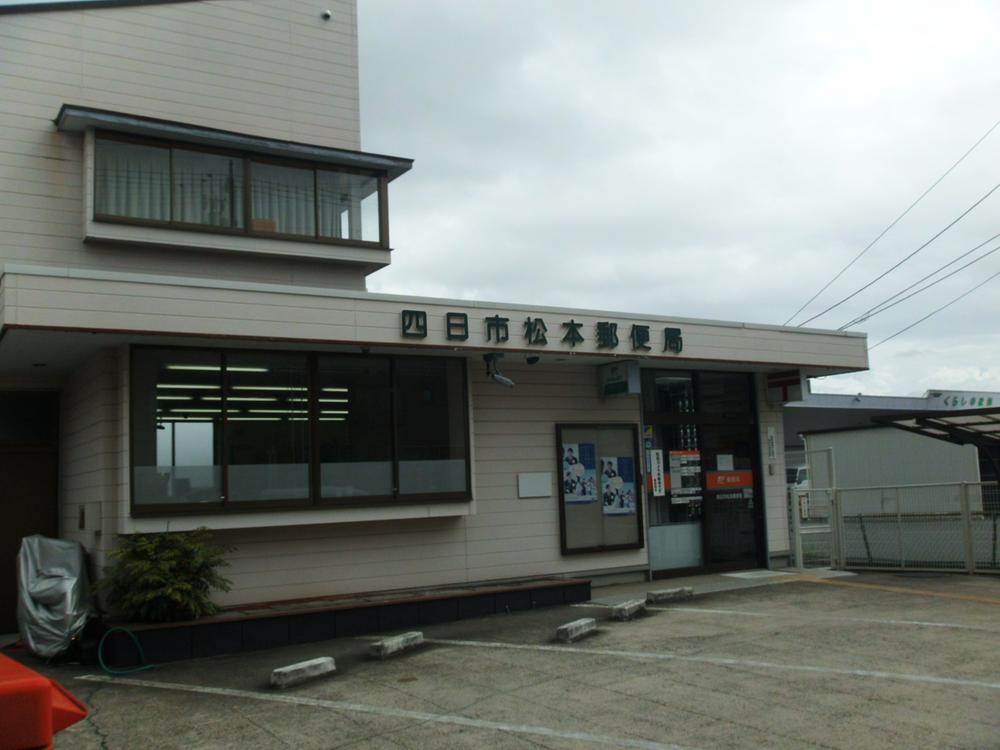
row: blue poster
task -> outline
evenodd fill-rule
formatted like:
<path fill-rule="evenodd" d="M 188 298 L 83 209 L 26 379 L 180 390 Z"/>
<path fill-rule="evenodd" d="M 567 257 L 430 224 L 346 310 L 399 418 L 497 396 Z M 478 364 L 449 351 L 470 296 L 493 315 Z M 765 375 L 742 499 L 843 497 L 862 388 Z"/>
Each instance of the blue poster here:
<path fill-rule="evenodd" d="M 603 510 L 604 515 L 627 515 L 636 513 L 636 493 L 634 459 L 630 457 L 602 457 L 600 461 Z"/>
<path fill-rule="evenodd" d="M 562 466 L 564 499 L 567 504 L 588 503 L 595 502 L 597 498 L 597 482 L 596 449 L 594 443 L 564 443 Z"/>

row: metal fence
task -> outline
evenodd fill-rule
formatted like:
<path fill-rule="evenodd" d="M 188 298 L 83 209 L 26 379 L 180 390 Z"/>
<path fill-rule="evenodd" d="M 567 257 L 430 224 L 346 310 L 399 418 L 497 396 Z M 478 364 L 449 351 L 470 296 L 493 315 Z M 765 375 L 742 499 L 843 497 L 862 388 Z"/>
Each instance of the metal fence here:
<path fill-rule="evenodd" d="M 793 564 L 798 568 L 821 567 L 830 567 L 835 564 L 833 553 L 833 530 L 831 522 L 833 491 L 829 489 L 811 490 L 793 490 L 789 505 L 789 526 L 792 542 Z"/>
<path fill-rule="evenodd" d="M 890 486 L 812 489 L 794 493 L 790 509 L 793 548 L 798 568 L 820 564 L 849 569 L 1000 572 L 1000 490 L 996 482 L 980 483 L 965 482 Z"/>
<path fill-rule="evenodd" d="M 833 557 L 831 516 L 833 489 L 791 489 L 789 501 L 789 526 L 792 544 L 793 565 L 800 568 L 817 567 L 831 567 L 834 563 Z M 804 452 L 805 463 L 808 468 L 810 484 L 814 487 L 829 488 L 833 477 L 833 453 L 831 449 Z"/>

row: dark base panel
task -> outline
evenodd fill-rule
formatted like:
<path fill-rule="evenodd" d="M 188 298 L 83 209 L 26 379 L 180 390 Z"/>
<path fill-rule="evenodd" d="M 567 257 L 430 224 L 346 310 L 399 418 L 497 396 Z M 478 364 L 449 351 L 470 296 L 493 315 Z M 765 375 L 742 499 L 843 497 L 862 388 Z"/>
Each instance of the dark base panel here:
<path fill-rule="evenodd" d="M 250 651 L 338 638 L 404 630 L 420 626 L 559 605 L 588 601 L 591 596 L 590 581 L 571 580 L 546 584 L 448 596 L 446 591 L 435 597 L 325 609 L 304 609 L 286 614 L 265 614 L 230 620 L 175 623 L 158 626 L 140 625 L 133 631 L 141 644 L 148 662 L 156 663 Z M 121 632 L 110 634 L 104 646 L 104 661 L 110 668 L 121 668 L 140 664 L 140 655 L 129 637 Z"/>

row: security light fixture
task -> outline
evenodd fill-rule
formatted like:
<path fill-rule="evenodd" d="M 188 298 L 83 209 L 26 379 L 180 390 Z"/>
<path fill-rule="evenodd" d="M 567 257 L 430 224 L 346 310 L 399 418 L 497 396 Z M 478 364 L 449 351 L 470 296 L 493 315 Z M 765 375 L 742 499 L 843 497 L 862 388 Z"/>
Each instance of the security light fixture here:
<path fill-rule="evenodd" d="M 503 386 L 512 388 L 516 385 L 514 381 L 500 373 L 497 366 L 497 360 L 503 357 L 503 353 L 488 353 L 483 355 L 483 359 L 486 365 L 486 374 L 493 380 Z"/>

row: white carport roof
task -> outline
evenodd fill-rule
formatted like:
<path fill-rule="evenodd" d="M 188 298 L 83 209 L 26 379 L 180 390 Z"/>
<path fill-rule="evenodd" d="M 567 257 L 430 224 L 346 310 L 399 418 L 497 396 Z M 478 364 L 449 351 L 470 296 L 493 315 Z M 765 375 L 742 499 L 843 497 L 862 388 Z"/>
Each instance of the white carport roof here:
<path fill-rule="evenodd" d="M 978 447 L 1000 447 L 1000 408 L 991 407 L 956 411 L 927 411 L 904 414 L 885 415 L 872 417 L 874 422 L 962 445 L 974 445 Z"/>

